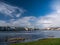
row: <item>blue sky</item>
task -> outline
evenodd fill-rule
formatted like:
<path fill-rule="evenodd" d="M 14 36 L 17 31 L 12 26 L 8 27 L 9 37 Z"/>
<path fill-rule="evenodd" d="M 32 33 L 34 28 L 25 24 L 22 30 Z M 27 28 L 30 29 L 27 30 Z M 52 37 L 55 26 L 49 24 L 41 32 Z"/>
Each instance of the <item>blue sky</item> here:
<path fill-rule="evenodd" d="M 17 7 L 25 9 L 26 11 L 22 16 L 21 14 L 22 18 L 24 16 L 37 16 L 35 17 L 44 16 L 46 14 L 51 12 L 51 10 L 49 6 L 51 1 L 52 0 L 3 0 L 2 2 L 6 3 L 10 5 L 17 6 Z M 1 15 L 1 17 L 2 17 L 2 16 Z"/>
<path fill-rule="evenodd" d="M 59 3 L 60 5 L 60 0 L 0 0 L 0 23 L 2 23 L 2 24 L 0 24 L 1 27 L 2 25 L 3 24 L 5 25 L 3 26 L 8 26 L 6 25 L 12 26 L 10 25 L 15 26 L 24 26 L 35 27 L 33 26 L 38 27 L 47 27 L 45 26 L 49 27 L 53 26 L 53 27 L 56 26 L 60 26 L 60 25 L 58 25 L 60 22 L 57 18 L 59 18 L 60 18 L 60 17 L 58 17 L 60 12 L 60 7 Z M 54 19 L 58 20 L 59 21 L 54 21 Z M 55 25 L 54 24 L 54 22 L 56 22 Z M 56 16 L 56 17 L 55 18 L 55 16 Z"/>

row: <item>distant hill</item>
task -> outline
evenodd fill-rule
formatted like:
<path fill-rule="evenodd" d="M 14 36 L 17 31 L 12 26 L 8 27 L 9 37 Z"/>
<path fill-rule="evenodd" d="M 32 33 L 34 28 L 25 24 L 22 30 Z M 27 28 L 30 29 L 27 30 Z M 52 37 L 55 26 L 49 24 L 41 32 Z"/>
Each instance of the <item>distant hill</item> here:
<path fill-rule="evenodd" d="M 0 31 L 20 31 L 25 30 L 24 27 L 0 27 Z"/>
<path fill-rule="evenodd" d="M 4 26 L 5 27 L 0 26 L 0 31 L 27 31 L 36 30 L 40 30 L 36 28 L 32 28 L 22 27 L 12 27 L 6 26 L 8 27 Z"/>

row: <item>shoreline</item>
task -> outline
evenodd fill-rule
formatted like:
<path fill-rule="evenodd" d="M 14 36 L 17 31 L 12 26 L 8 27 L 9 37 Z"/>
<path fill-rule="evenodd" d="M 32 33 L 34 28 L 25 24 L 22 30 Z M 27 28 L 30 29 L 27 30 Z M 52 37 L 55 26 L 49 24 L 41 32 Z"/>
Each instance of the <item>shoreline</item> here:
<path fill-rule="evenodd" d="M 46 38 L 44 39 L 40 39 L 36 41 L 29 42 L 19 43 L 14 43 L 9 45 L 60 45 L 60 38 Z"/>

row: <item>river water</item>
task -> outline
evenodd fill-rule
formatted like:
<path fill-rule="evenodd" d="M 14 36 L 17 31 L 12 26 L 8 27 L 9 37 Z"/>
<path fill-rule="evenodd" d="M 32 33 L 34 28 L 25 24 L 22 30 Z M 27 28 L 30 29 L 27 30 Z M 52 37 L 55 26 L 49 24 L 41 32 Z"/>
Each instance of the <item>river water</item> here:
<path fill-rule="evenodd" d="M 43 38 L 52 38 L 50 37 L 55 38 L 60 38 L 60 31 L 58 30 L 59 31 L 55 30 L 43 30 L 45 31 L 39 30 L 35 30 L 37 31 L 25 31 L 13 32 L 9 31 L 11 32 L 0 32 L 0 45 L 8 45 L 10 43 L 8 42 L 3 41 L 8 38 L 12 38 L 19 37 L 27 39 L 26 40 L 21 42 L 25 42 L 37 40 Z"/>

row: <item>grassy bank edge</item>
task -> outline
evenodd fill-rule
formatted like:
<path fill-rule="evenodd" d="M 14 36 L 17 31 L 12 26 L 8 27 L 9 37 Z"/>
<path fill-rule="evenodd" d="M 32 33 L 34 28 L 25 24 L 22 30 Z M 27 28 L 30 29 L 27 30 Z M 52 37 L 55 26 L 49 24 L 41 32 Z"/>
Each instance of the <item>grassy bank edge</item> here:
<path fill-rule="evenodd" d="M 30 42 L 20 43 L 14 43 L 9 45 L 60 45 L 60 38 L 47 38 L 45 39 L 41 39 L 37 41 Z"/>

